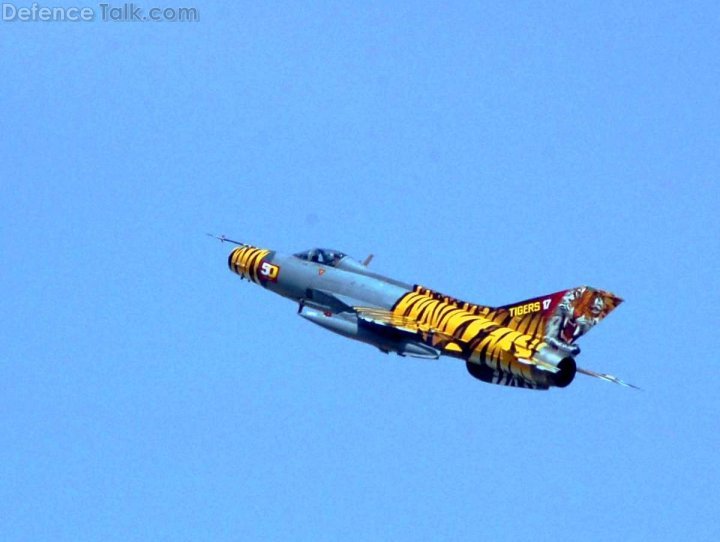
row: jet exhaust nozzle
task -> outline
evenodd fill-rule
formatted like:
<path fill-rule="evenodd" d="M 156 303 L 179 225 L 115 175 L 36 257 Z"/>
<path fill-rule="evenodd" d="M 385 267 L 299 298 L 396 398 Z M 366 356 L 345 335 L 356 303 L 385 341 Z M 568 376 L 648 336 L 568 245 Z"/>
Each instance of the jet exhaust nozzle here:
<path fill-rule="evenodd" d="M 551 376 L 551 380 L 554 386 L 562 388 L 566 387 L 573 381 L 577 371 L 577 366 L 575 360 L 571 357 L 567 356 L 560 361 L 557 365 L 559 371 Z"/>
<path fill-rule="evenodd" d="M 537 352 L 533 358 L 537 361 L 557 367 L 558 370 L 548 371 L 542 367 L 539 368 L 547 375 L 548 383 L 553 386 L 562 388 L 568 386 L 574 379 L 577 369 L 576 363 L 573 357 L 552 347 L 546 347 Z"/>

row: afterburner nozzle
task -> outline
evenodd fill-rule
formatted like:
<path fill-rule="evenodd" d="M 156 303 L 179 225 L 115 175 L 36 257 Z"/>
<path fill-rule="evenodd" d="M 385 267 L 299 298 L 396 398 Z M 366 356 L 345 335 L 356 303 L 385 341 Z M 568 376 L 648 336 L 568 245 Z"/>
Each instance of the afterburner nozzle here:
<path fill-rule="evenodd" d="M 569 356 L 562 359 L 557 365 L 559 371 L 551 375 L 551 380 L 554 386 L 562 388 L 566 387 L 573 381 L 577 371 L 577 366 L 575 360 Z"/>
<path fill-rule="evenodd" d="M 549 383 L 554 386 L 562 388 L 568 386 L 574 379 L 577 369 L 576 363 L 573 357 L 552 347 L 546 346 L 534 354 L 533 359 L 537 364 L 538 369 L 546 373 Z"/>

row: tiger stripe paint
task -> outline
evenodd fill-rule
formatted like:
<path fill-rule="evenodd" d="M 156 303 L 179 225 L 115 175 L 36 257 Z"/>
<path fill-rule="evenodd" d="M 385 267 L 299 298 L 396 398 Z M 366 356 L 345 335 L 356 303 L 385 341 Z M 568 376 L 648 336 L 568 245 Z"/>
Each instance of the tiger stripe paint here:
<path fill-rule="evenodd" d="M 465 302 L 418 285 L 395 301 L 390 313 L 397 325 L 416 330 L 427 344 L 439 349 L 445 354 L 461 358 L 492 373 L 492 382 L 513 386 L 543 388 L 556 384 L 549 381 L 547 370 L 555 366 L 545 367 L 537 361 L 543 357 L 541 352 L 556 351 L 560 348 L 573 352 L 573 342 L 595 325 L 622 302 L 620 298 L 608 292 L 584 286 L 551 294 L 502 307 L 494 308 Z"/>
<path fill-rule="evenodd" d="M 260 267 L 265 259 L 271 252 L 270 250 L 257 248 L 249 245 L 244 245 L 233 250 L 228 257 L 228 267 L 235 273 L 248 280 L 262 285 L 265 281 L 259 274 Z"/>
<path fill-rule="evenodd" d="M 502 385 L 540 389 L 569 386 L 578 372 L 623 385 L 629 385 L 614 376 L 578 368 L 574 357 L 581 352 L 576 342 L 623 301 L 609 292 L 586 286 L 581 286 L 497 307 L 486 306 L 463 301 L 420 286 L 414 286 L 367 270 L 367 265 L 332 249 L 312 249 L 292 255 L 283 254 L 220 237 L 220 241 L 228 241 L 237 245 L 228 256 L 228 266 L 234 273 L 273 292 L 298 303 L 298 313 L 311 322 L 341 335 L 375 346 L 385 353 L 394 352 L 402 356 L 436 359 L 443 354 L 464 360 L 469 373 L 479 380 Z"/>
<path fill-rule="evenodd" d="M 508 310 L 495 310 L 455 299 L 417 285 L 413 290 L 398 299 L 392 309 L 392 315 L 398 321 L 409 321 L 414 323 L 428 344 L 442 350 L 445 354 L 462 358 L 469 362 L 487 366 L 495 372 L 497 381 L 520 387 L 546 387 L 532 365 L 521 363 L 518 358 L 529 359 L 546 344 L 533 333 L 538 327 L 542 314 L 536 313 L 510 319 Z"/>

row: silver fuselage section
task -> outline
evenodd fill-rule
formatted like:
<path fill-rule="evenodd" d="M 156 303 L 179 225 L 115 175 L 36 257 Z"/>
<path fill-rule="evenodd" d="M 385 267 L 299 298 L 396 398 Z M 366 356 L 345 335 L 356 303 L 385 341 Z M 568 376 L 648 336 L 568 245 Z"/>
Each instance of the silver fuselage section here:
<path fill-rule="evenodd" d="M 282 296 L 297 302 L 299 315 L 313 323 L 343 336 L 373 345 L 382 351 L 423 358 L 436 359 L 441 355 L 438 350 L 414 339 L 388 329 L 372 327 L 358 319 L 353 307 L 369 307 L 390 310 L 396 301 L 413 289 L 411 285 L 371 272 L 365 266 L 346 256 L 332 266 L 302 259 L 292 255 L 272 252 L 265 257 L 264 261 L 278 268 L 276 279 L 262 282 L 264 287 Z"/>

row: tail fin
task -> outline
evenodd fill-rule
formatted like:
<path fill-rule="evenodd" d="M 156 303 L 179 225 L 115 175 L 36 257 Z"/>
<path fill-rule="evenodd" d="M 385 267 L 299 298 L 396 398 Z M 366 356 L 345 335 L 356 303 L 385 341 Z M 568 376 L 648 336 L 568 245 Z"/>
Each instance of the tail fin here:
<path fill-rule="evenodd" d="M 574 343 L 621 303 L 622 299 L 609 292 L 586 286 L 582 286 L 534 298 L 493 309 L 493 319 L 505 326 L 528 335 L 544 338 L 545 342 L 559 349 L 572 354 L 579 352 L 579 348 Z"/>

